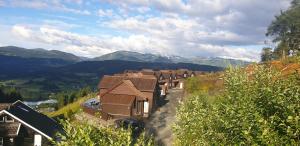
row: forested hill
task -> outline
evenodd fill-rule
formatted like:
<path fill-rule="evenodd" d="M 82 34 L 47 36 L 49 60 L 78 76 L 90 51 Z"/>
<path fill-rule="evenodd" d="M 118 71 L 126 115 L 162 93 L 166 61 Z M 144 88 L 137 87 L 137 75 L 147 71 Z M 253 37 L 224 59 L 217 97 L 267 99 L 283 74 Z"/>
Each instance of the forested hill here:
<path fill-rule="evenodd" d="M 7 56 L 12 56 L 26 58 L 40 58 L 55 59 L 59 59 L 67 61 L 77 62 L 82 60 L 83 58 L 72 54 L 56 50 L 47 50 L 39 48 L 37 49 L 27 49 L 19 47 L 11 46 L 7 46 L 5 47 L 0 47 L 0 55 Z"/>
<path fill-rule="evenodd" d="M 48 98 L 50 93 L 56 93 L 61 91 L 65 91 L 77 89 L 88 86 L 95 88 L 100 79 L 103 75 L 121 73 L 125 70 L 140 70 L 145 68 L 154 69 L 175 69 L 184 68 L 192 70 L 208 71 L 209 72 L 222 70 L 222 68 L 213 66 L 182 63 L 152 63 L 138 62 L 114 60 L 100 61 L 87 61 L 75 63 L 59 59 L 41 58 L 27 58 L 12 56 L 0 56 L 0 66 L 1 70 L 0 75 L 0 86 L 9 87 L 14 87 L 20 90 L 25 99 Z"/>

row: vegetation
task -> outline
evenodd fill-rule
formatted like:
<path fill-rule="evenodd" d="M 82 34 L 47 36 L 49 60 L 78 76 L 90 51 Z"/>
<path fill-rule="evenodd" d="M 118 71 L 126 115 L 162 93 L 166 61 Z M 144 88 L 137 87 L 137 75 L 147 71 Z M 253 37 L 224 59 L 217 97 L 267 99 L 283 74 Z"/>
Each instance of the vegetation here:
<path fill-rule="evenodd" d="M 132 137 L 132 135 L 131 131 L 126 130 L 122 129 L 117 129 L 110 127 L 93 127 L 93 126 L 82 123 L 71 122 L 67 120 L 67 121 L 63 122 L 65 132 L 67 133 L 65 135 L 61 135 L 62 137 L 62 141 L 58 142 L 54 142 L 55 145 L 62 146 L 102 146 L 106 145 L 115 146 L 120 146 L 124 145 L 125 146 L 129 145 L 144 146 L 149 146 L 154 145 L 154 142 L 152 138 L 153 137 L 147 138 L 144 133 L 138 138 L 136 139 Z"/>
<path fill-rule="evenodd" d="M 2 90 L 0 86 L 0 103 L 12 103 L 18 100 L 21 100 L 22 102 L 23 99 L 21 95 L 17 90 L 18 89 L 13 88 L 5 89 L 7 90 Z"/>
<path fill-rule="evenodd" d="M 278 46 L 274 49 L 273 54 L 273 59 L 286 58 L 287 55 L 295 55 L 299 53 L 300 49 L 300 0 L 293 0 L 289 9 L 283 12 L 278 16 L 274 17 L 276 18 L 271 24 L 268 28 L 267 36 L 272 36 L 274 42 L 278 43 Z M 265 55 L 265 51 L 264 49 L 262 55 Z"/>
<path fill-rule="evenodd" d="M 261 60 L 262 62 L 271 61 L 273 59 L 273 55 L 272 48 L 263 48 L 261 56 Z"/>
<path fill-rule="evenodd" d="M 74 62 L 82 60 L 81 59 L 81 58 L 72 54 L 55 50 L 36 49 L 28 49 L 12 46 L 8 46 L 6 47 L 0 47 L 0 55 L 13 56 L 18 56 L 24 58 L 39 58 L 54 59 L 58 59 L 70 62 Z"/>
<path fill-rule="evenodd" d="M 68 104 L 64 106 L 56 111 L 50 113 L 46 113 L 47 116 L 52 117 L 57 117 L 63 115 L 64 117 L 71 118 L 74 113 L 78 112 L 81 108 L 81 104 L 85 102 L 87 100 L 91 98 L 94 98 L 96 95 L 96 93 L 91 93 L 85 96 L 83 96 L 74 102 Z"/>
<path fill-rule="evenodd" d="M 224 79 L 224 91 L 217 95 L 211 96 L 204 92 L 190 95 L 186 100 L 178 109 L 177 116 L 177 121 L 174 127 L 174 132 L 177 138 L 176 145 L 300 145 L 300 93 L 299 74 L 293 74 L 285 77 L 280 73 L 269 67 L 264 65 L 253 65 L 250 71 L 239 68 L 231 68 L 226 71 Z"/>
<path fill-rule="evenodd" d="M 185 85 L 185 89 L 188 93 L 193 94 L 204 92 L 211 94 L 215 94 L 219 92 L 223 87 L 223 83 L 221 79 L 222 73 L 220 72 L 218 73 L 214 73 L 203 75 L 198 76 L 196 77 L 192 77 L 187 79 Z"/>
<path fill-rule="evenodd" d="M 73 103 L 73 102 L 78 100 L 79 98 L 84 97 L 91 93 L 92 93 L 92 91 L 90 87 L 89 86 L 78 90 L 67 91 L 58 93 L 52 96 L 58 101 L 57 105 L 57 109 L 59 109 L 67 105 L 68 104 Z"/>

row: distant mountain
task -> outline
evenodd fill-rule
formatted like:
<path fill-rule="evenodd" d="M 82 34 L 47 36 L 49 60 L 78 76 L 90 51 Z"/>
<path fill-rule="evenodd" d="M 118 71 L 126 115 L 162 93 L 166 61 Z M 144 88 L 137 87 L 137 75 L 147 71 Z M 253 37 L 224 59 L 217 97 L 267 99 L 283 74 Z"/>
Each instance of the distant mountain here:
<path fill-rule="evenodd" d="M 182 63 L 139 62 L 115 60 L 99 61 L 82 61 L 76 63 L 59 59 L 45 58 L 28 58 L 13 56 L 6 56 L 0 55 L 0 87 L 14 87 L 19 90 L 26 100 L 48 99 L 49 95 L 52 93 L 56 93 L 62 91 L 76 90 L 83 87 L 89 86 L 95 89 L 100 79 L 103 75 L 109 75 L 117 73 L 121 73 L 127 70 L 140 70 L 145 68 L 150 69 L 175 69 L 184 68 L 192 70 L 208 71 L 209 72 L 222 70 L 222 68 L 212 66 Z"/>
<path fill-rule="evenodd" d="M 227 59 L 218 57 L 212 58 L 206 58 L 198 57 L 186 58 L 178 56 L 163 56 L 151 54 L 144 54 L 135 52 L 125 51 L 119 51 L 115 52 L 98 57 L 92 59 L 93 61 L 114 60 L 132 61 L 139 62 L 154 62 L 175 63 L 189 63 L 202 65 L 206 65 L 222 67 L 228 67 L 229 65 L 236 66 L 243 66 L 251 63 L 252 62 L 242 61 L 244 60 Z"/>
<path fill-rule="evenodd" d="M 207 58 L 196 57 L 194 58 L 190 58 L 192 59 L 188 62 L 191 63 L 196 64 L 211 65 L 221 67 L 225 67 L 223 68 L 230 66 L 230 65 L 233 66 L 245 66 L 253 62 L 250 62 L 242 60 L 230 59 L 217 57 L 211 58 L 213 57 Z"/>
<path fill-rule="evenodd" d="M 78 62 L 83 60 L 83 58 L 72 54 L 56 50 L 35 49 L 28 49 L 12 46 L 8 46 L 4 47 L 0 47 L 0 55 L 7 56 L 13 56 L 25 58 L 42 58 L 55 59 L 59 59 L 67 61 Z"/>
<path fill-rule="evenodd" d="M 91 60 L 96 61 L 113 60 L 133 61 L 138 62 L 160 62 L 171 63 L 173 62 L 166 57 L 161 56 L 152 54 L 144 54 L 135 52 L 125 51 L 117 51 L 112 53 L 111 53 L 103 55 L 104 56 L 97 57 Z"/>
<path fill-rule="evenodd" d="M 98 57 L 90 59 L 74 55 L 73 54 L 55 50 L 35 49 L 28 49 L 12 46 L 8 46 L 6 47 L 0 47 L 0 55 L 7 56 L 12 56 L 26 58 L 41 58 L 54 59 L 58 59 L 70 62 L 74 62 L 88 61 L 86 60 L 93 61 L 116 60 L 128 61 L 141 62 L 148 62 L 152 63 L 156 62 L 163 63 L 189 63 L 203 65 L 207 65 L 221 67 L 228 67 L 229 65 L 236 66 L 242 66 L 252 63 L 247 61 L 239 60 L 222 58 L 218 57 L 212 58 L 194 57 L 188 58 L 177 56 L 164 56 L 152 54 L 144 54 L 135 52 L 127 51 L 119 51 L 111 53 Z"/>

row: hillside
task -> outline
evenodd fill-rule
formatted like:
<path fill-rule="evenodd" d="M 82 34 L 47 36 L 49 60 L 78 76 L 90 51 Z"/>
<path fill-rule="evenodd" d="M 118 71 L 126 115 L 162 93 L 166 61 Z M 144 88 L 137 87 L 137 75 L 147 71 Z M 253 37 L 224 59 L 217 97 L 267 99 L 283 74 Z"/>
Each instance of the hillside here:
<path fill-rule="evenodd" d="M 13 56 L 25 58 L 40 58 L 55 59 L 59 59 L 67 61 L 77 62 L 82 60 L 83 58 L 72 54 L 56 50 L 35 49 L 28 49 L 12 46 L 8 46 L 4 47 L 0 47 L 0 55 L 7 56 Z"/>
<path fill-rule="evenodd" d="M 0 75 L 0 84 L 6 87 L 15 87 L 20 90 L 25 99 L 35 100 L 38 99 L 48 99 L 49 94 L 54 93 L 82 88 L 83 87 L 88 86 L 95 88 L 100 79 L 103 75 L 123 72 L 126 70 L 140 70 L 145 68 L 154 69 L 173 69 L 184 68 L 192 70 L 209 71 L 207 72 L 223 70 L 222 68 L 211 66 L 182 63 L 175 64 L 173 63 L 161 63 L 153 62 L 155 63 L 135 62 L 115 60 L 99 61 L 86 61 L 75 63 L 58 59 L 38 58 L 25 58 L 13 56 L 0 56 L 0 66 L 1 70 Z"/>

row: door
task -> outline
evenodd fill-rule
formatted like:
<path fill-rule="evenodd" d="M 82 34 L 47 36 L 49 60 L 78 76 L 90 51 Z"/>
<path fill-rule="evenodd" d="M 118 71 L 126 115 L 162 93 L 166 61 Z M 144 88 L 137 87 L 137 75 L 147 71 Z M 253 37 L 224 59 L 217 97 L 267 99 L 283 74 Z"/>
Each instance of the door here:
<path fill-rule="evenodd" d="M 165 90 L 163 88 L 161 91 L 161 96 L 164 96 L 165 94 Z"/>
<path fill-rule="evenodd" d="M 180 89 L 183 89 L 183 83 L 181 81 L 180 85 Z"/>
<path fill-rule="evenodd" d="M 34 146 L 42 146 L 42 136 L 40 135 L 36 135 L 38 134 L 34 135 Z"/>
<path fill-rule="evenodd" d="M 149 102 L 148 101 L 144 101 L 144 113 L 147 114 L 148 114 L 149 110 Z"/>

